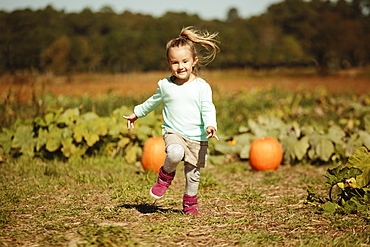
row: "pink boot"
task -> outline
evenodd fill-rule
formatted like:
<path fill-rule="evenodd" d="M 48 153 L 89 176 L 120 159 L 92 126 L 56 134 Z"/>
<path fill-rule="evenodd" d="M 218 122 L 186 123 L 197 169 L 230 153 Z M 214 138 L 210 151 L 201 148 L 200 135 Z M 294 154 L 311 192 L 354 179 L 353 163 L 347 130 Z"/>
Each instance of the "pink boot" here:
<path fill-rule="evenodd" d="M 176 171 L 172 172 L 173 173 L 168 173 L 161 167 L 159 172 L 158 179 L 157 183 L 150 189 L 150 194 L 153 198 L 158 199 L 160 199 L 165 193 L 167 189 L 170 185 L 172 181 L 174 178 Z"/>
<path fill-rule="evenodd" d="M 185 214 L 192 215 L 198 215 L 199 213 L 196 208 L 198 204 L 198 199 L 197 195 L 193 196 L 190 196 L 186 194 L 184 194 L 183 199 L 183 210 Z"/>

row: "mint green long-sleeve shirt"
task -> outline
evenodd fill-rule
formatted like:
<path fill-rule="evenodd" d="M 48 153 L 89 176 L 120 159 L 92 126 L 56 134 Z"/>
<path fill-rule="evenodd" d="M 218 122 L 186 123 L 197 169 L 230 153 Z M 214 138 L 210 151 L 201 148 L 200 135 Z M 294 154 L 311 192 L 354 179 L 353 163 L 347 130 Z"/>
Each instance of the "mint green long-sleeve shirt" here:
<path fill-rule="evenodd" d="M 168 128 L 190 139 L 200 141 L 208 141 L 206 129 L 208 126 L 212 126 L 217 129 L 216 114 L 215 106 L 212 101 L 212 91 L 210 86 L 206 81 L 201 78 L 197 78 L 191 82 L 183 85 L 178 85 L 172 82 L 169 77 L 158 81 L 158 87 L 155 94 L 153 95 L 142 104 L 135 106 L 134 111 L 137 117 L 144 117 L 164 102 L 163 110 L 162 110 L 164 121 L 163 126 L 163 134 Z"/>

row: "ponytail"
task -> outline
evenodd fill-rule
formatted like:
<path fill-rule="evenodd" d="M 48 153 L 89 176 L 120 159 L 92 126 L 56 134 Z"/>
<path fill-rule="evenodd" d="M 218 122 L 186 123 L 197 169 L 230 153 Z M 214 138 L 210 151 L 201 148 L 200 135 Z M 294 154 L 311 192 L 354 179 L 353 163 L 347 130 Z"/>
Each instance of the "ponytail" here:
<path fill-rule="evenodd" d="M 219 33 L 213 33 L 211 34 L 207 31 L 199 32 L 201 31 L 196 30 L 192 27 L 186 27 L 181 30 L 179 37 L 173 39 L 168 42 L 166 48 L 166 55 L 168 59 L 168 52 L 171 47 L 176 47 L 189 46 L 190 50 L 193 54 L 193 58 L 198 57 L 199 64 L 204 66 L 208 64 L 214 60 L 218 51 L 220 50 L 217 44 L 215 44 L 219 42 L 215 39 Z M 203 55 L 198 54 L 197 50 L 194 44 L 200 45 L 202 47 L 206 49 Z M 192 72 L 197 75 L 197 68 L 193 68 L 196 69 Z"/>

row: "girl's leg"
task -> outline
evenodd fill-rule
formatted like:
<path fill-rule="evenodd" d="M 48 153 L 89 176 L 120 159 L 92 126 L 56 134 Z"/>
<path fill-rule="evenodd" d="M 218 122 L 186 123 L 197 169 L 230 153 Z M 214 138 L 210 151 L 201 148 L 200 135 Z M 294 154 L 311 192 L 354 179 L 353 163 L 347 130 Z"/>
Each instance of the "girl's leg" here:
<path fill-rule="evenodd" d="M 200 168 L 198 168 L 190 164 L 186 163 L 184 165 L 184 171 L 186 180 L 186 184 L 185 193 L 186 194 L 190 196 L 194 196 L 197 195 L 199 186 L 200 178 Z"/>
<path fill-rule="evenodd" d="M 179 144 L 172 144 L 167 147 L 167 155 L 163 167 L 166 172 L 171 173 L 175 171 L 177 166 L 184 156 L 184 148 Z"/>
<path fill-rule="evenodd" d="M 184 150 L 182 146 L 178 144 L 172 144 L 167 147 L 167 155 L 164 164 L 161 168 L 159 172 L 158 179 L 157 183 L 150 189 L 150 195 L 156 199 L 160 199 L 164 194 L 174 178 L 176 172 L 176 168 L 178 164 L 183 158 L 184 154 Z"/>
<path fill-rule="evenodd" d="M 186 189 L 183 198 L 183 209 L 185 214 L 199 214 L 198 210 L 197 212 L 198 199 L 197 195 L 199 186 L 200 178 L 200 168 L 194 167 L 194 166 L 187 163 L 185 163 L 184 168 L 185 175 L 186 181 Z"/>

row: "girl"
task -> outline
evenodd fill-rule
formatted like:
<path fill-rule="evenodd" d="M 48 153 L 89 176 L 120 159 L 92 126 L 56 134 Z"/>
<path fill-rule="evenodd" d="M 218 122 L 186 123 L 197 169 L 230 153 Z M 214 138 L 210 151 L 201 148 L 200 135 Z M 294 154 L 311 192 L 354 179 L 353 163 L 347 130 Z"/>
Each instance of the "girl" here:
<path fill-rule="evenodd" d="M 183 196 L 183 210 L 185 214 L 199 214 L 197 210 L 198 199 L 197 195 L 200 178 L 200 169 L 206 166 L 208 139 L 213 137 L 218 140 L 216 133 L 217 126 L 216 119 L 216 111 L 212 99 L 212 92 L 209 84 L 198 76 L 198 64 L 207 64 L 214 59 L 219 49 L 214 38 L 217 36 L 217 33 L 209 34 L 207 31 L 202 33 L 190 27 L 182 29 L 180 36 L 169 41 L 166 47 L 166 53 L 168 65 L 172 73 L 170 77 L 160 80 L 155 94 L 144 102 L 134 108 L 134 113 L 123 117 L 128 120 L 128 129 L 134 128 L 134 123 L 138 118 L 146 116 L 163 102 L 163 114 L 164 122 L 162 131 L 165 143 L 167 155 L 164 164 L 160 170 L 157 183 L 150 190 L 150 195 L 156 199 L 160 199 L 170 185 L 175 176 L 176 168 L 180 161 L 184 160 L 184 170 L 186 181 L 186 185 L 185 192 Z M 205 49 L 205 56 L 200 56 L 197 52 L 195 45 Z"/>

